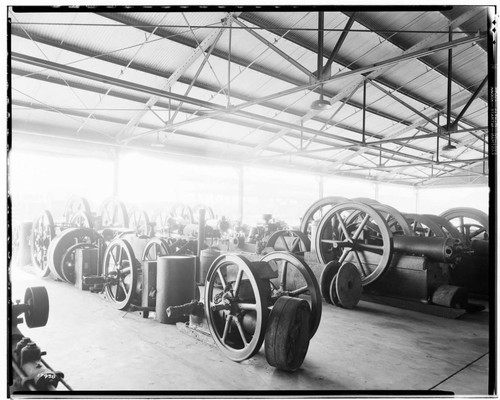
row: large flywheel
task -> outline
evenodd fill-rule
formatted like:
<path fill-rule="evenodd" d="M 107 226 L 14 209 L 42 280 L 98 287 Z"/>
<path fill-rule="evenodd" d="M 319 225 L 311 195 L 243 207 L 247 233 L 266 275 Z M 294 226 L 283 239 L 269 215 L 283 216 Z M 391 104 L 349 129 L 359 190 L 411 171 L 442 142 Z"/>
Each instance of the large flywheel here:
<path fill-rule="evenodd" d="M 390 264 L 393 253 L 393 235 L 385 219 L 372 207 L 366 204 L 355 202 L 347 202 L 335 206 L 324 215 L 319 224 L 316 239 L 316 249 L 319 260 L 325 264 L 333 260 L 337 261 L 340 265 L 349 261 L 357 267 L 361 275 L 363 285 L 367 285 L 379 279 Z"/>
<path fill-rule="evenodd" d="M 206 280 L 204 298 L 205 313 L 211 334 L 217 346 L 227 357 L 234 361 L 243 361 L 255 355 L 261 347 L 264 340 L 268 313 L 268 297 L 270 289 L 265 281 L 261 279 L 255 266 L 244 257 L 236 255 L 222 255 L 215 260 L 209 269 Z"/>
<path fill-rule="evenodd" d="M 271 299 L 274 301 L 283 296 L 295 297 L 307 300 L 310 306 L 311 310 L 309 333 L 311 339 L 317 330 L 321 319 L 322 309 L 322 304 L 320 288 L 312 270 L 301 257 L 285 251 L 276 251 L 266 255 L 260 260 L 268 263 L 274 271 L 277 271 L 278 277 L 270 281 L 272 286 Z"/>

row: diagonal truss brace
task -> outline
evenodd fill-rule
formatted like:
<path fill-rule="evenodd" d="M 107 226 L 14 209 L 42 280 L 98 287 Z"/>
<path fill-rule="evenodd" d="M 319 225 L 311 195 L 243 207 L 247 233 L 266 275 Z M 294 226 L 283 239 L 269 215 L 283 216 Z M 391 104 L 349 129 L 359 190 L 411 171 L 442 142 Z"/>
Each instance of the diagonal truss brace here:
<path fill-rule="evenodd" d="M 166 91 L 170 90 L 172 87 L 184 73 L 198 58 L 202 56 L 207 49 L 214 43 L 218 41 L 229 22 L 232 17 L 230 16 L 222 20 L 223 27 L 212 31 L 193 51 L 180 67 L 178 67 L 170 76 L 165 83 L 160 89 Z M 130 133 L 154 104 L 160 99 L 160 96 L 153 96 L 148 100 L 143 109 L 143 110 L 134 115 L 124 128 L 116 135 L 116 139 L 119 140 L 129 135 Z"/>

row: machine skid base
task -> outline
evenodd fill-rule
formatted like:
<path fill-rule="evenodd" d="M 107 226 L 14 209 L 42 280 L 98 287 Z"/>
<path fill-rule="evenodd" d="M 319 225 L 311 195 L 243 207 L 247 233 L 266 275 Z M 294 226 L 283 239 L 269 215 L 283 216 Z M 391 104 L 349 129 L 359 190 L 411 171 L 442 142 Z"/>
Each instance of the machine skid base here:
<path fill-rule="evenodd" d="M 481 311 L 485 307 L 483 306 L 469 303 L 467 309 L 459 308 L 451 308 L 437 305 L 399 298 L 380 295 L 365 293 L 363 293 L 361 298 L 365 301 L 386 305 L 433 315 L 445 318 L 456 319 L 469 312 Z"/>
<path fill-rule="evenodd" d="M 217 347 L 211 335 L 208 330 L 203 329 L 201 325 L 190 324 L 189 322 L 177 322 L 176 325 L 178 330 L 183 333 L 196 339 L 197 340 L 214 347 Z"/>

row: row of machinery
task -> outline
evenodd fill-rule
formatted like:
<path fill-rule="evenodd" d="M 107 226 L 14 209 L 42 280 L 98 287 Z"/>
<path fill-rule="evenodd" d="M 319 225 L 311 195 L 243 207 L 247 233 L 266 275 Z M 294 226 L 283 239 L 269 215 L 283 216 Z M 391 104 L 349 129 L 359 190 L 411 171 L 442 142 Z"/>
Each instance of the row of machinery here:
<path fill-rule="evenodd" d="M 270 365 L 289 371 L 299 369 L 306 355 L 308 346 L 320 323 L 323 297 L 326 302 L 346 308 L 354 308 L 362 296 L 397 299 L 426 305 L 435 314 L 451 317 L 459 315 L 442 310 L 473 310 L 468 301 L 468 292 L 487 296 L 489 237 L 488 217 L 474 209 L 452 209 L 439 216 L 401 213 L 393 208 L 370 199 L 351 199 L 328 197 L 313 203 L 302 218 L 300 229 L 292 230 L 264 214 L 263 222 L 252 228 L 230 223 L 204 208 L 199 209 L 195 218 L 186 206 L 171 212 L 160 230 L 156 224 L 125 224 L 115 217 L 126 208 L 115 199 L 108 208 L 109 219 L 80 219 L 80 226 L 74 226 L 75 216 L 83 210 L 77 207 L 68 223 L 55 226 L 46 213 L 32 225 L 31 250 L 35 270 L 42 276 L 69 282 L 80 289 L 102 293 L 116 309 L 138 312 L 147 319 L 152 312 L 161 323 L 176 323 L 181 330 L 199 339 L 214 343 L 226 356 L 235 361 L 242 361 L 255 355 L 265 341 L 265 355 Z M 72 202 L 85 206 L 85 200 Z"/>

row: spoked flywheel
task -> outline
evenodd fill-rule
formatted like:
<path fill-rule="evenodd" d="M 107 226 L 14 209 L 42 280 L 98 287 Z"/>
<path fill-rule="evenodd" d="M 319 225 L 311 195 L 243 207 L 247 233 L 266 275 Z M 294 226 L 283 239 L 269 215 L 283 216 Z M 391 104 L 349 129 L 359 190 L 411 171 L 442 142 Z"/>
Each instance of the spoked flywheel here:
<path fill-rule="evenodd" d="M 115 198 L 110 198 L 105 200 L 101 206 L 99 215 L 101 216 L 101 223 L 102 227 L 119 227 L 124 228 L 128 227 L 129 219 L 127 211 L 125 206 L 122 202 Z"/>
<path fill-rule="evenodd" d="M 462 207 L 460 208 L 452 208 L 442 213 L 441 216 L 445 218 L 453 224 L 464 236 L 467 243 L 475 239 L 487 240 L 489 237 L 489 219 L 487 214 L 477 209 L 466 207 Z"/>
<path fill-rule="evenodd" d="M 158 237 L 154 237 L 149 240 L 144 248 L 142 255 L 142 261 L 157 261 L 158 257 L 170 255 L 171 253 L 171 249 L 169 244 L 167 240 L 163 238 Z"/>
<path fill-rule="evenodd" d="M 293 253 L 303 253 L 311 250 L 311 242 L 307 235 L 300 231 L 296 230 L 280 230 L 273 233 L 269 238 L 266 243 L 266 247 L 270 247 L 277 251 L 287 251 Z"/>
<path fill-rule="evenodd" d="M 137 279 L 139 262 L 135 258 L 132 248 L 128 241 L 121 239 L 116 239 L 111 242 L 106 250 L 104 257 L 104 275 L 106 279 L 105 288 L 105 292 L 108 298 L 113 304 L 115 308 L 122 310 L 128 307 L 134 299 L 136 292 Z"/>
<path fill-rule="evenodd" d="M 222 255 L 215 260 L 209 269 L 206 280 L 204 298 L 205 313 L 211 334 L 216 344 L 225 356 L 234 361 L 243 361 L 255 355 L 261 347 L 264 340 L 268 314 L 269 285 L 259 277 L 256 267 L 244 257 L 236 255 Z"/>
<path fill-rule="evenodd" d="M 350 202 L 337 205 L 327 212 L 320 222 L 316 238 L 316 249 L 319 260 L 325 264 L 335 259 L 341 265 L 345 262 L 350 262 L 354 264 L 361 274 L 363 285 L 367 285 L 377 280 L 389 266 L 393 255 L 393 235 L 385 219 L 373 208 L 365 203 Z"/>
<path fill-rule="evenodd" d="M 301 257 L 284 251 L 277 251 L 265 255 L 260 261 L 268 263 L 274 271 L 277 271 L 278 277 L 270 280 L 272 286 L 271 299 L 275 301 L 282 296 L 286 296 L 304 299 L 309 303 L 311 310 L 309 333 L 311 339 L 317 330 L 321 319 L 322 309 L 322 303 L 319 285 L 311 269 Z"/>
<path fill-rule="evenodd" d="M 30 242 L 32 262 L 38 275 L 42 277 L 47 277 L 50 273 L 49 265 L 47 257 L 48 249 L 50 243 L 55 236 L 55 227 L 51 213 L 47 209 L 33 222 Z"/>

